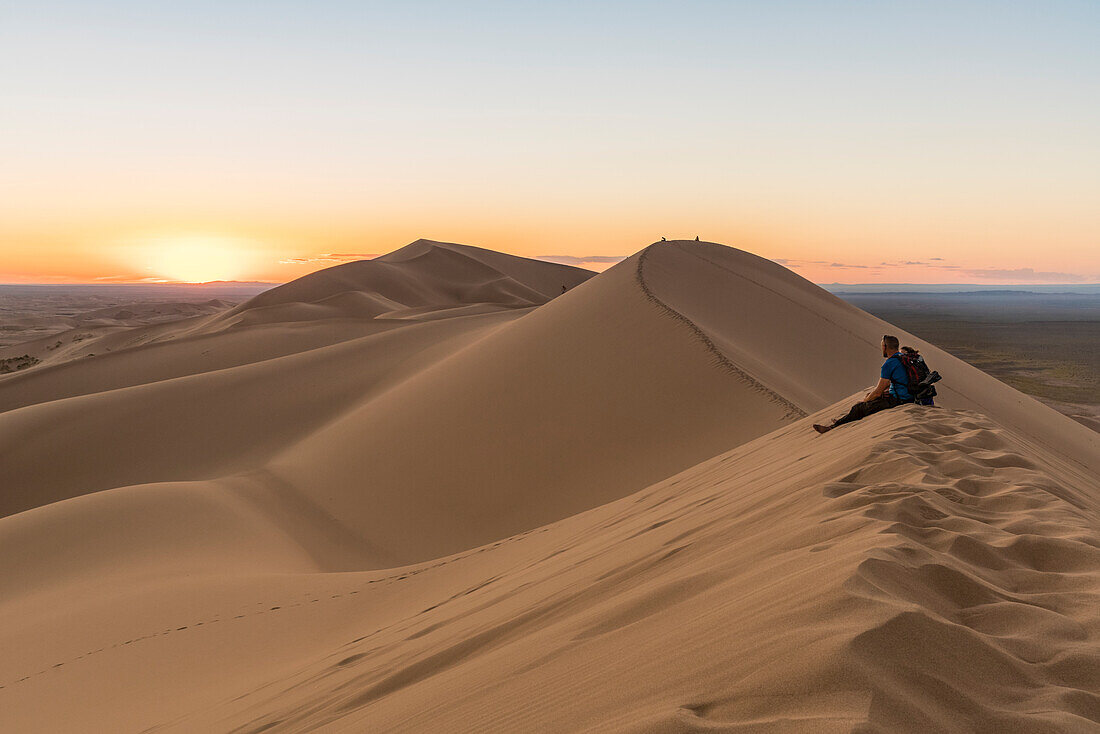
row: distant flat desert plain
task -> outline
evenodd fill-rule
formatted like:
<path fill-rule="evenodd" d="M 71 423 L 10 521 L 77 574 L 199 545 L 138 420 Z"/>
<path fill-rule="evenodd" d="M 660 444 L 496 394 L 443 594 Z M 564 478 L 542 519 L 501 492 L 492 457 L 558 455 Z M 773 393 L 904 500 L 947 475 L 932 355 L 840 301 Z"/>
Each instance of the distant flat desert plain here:
<path fill-rule="evenodd" d="M 1100 436 L 1096 423 L 1096 303 L 1022 295 L 833 294 L 772 261 L 712 242 L 655 242 L 601 273 L 460 244 L 419 240 L 375 259 L 338 265 L 281 285 L 0 287 L 0 731 L 5 732 L 763 732 L 1095 732 L 1100 730 Z M 894 333 L 943 375 L 935 406 L 901 405 L 820 435 L 811 427 L 845 413 L 879 379 L 881 335 Z"/>

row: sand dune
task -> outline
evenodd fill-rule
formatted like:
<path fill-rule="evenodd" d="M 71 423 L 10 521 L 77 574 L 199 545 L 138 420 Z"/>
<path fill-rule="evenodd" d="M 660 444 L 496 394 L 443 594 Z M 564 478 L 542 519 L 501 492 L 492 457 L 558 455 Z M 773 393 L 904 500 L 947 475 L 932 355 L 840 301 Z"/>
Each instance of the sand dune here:
<path fill-rule="evenodd" d="M 341 313 L 356 317 L 394 316 L 408 309 L 421 313 L 434 308 L 451 308 L 462 305 L 491 304 L 501 307 L 527 307 L 541 304 L 592 276 L 592 272 L 570 266 L 542 262 L 462 245 L 419 240 L 396 251 L 371 260 L 351 262 L 316 272 L 258 295 L 233 310 L 223 320 L 233 324 L 314 319 L 323 314 Z"/>
<path fill-rule="evenodd" d="M 911 335 L 900 334 L 945 375 L 939 408 L 899 408 L 820 437 L 808 426 L 842 411 L 875 376 L 880 334 L 899 332 L 767 260 L 707 242 L 660 242 L 600 274 L 458 245 L 419 241 L 383 257 L 314 273 L 221 313 L 119 333 L 110 355 L 59 363 L 0 380 L 0 516 L 0 729 L 16 731 L 880 731 L 1091 731 L 1100 725 L 1100 436 Z"/>
<path fill-rule="evenodd" d="M 792 420 L 791 406 L 754 384 L 712 368 L 713 357 L 691 333 L 646 302 L 638 278 L 638 259 L 631 259 L 380 393 L 273 460 L 272 472 L 318 501 L 341 524 L 407 562 L 433 557 L 525 530 L 613 499 Z M 422 452 L 431 447 L 429 462 Z"/>
<path fill-rule="evenodd" d="M 100 309 L 76 316 L 81 326 L 1 350 L 0 356 L 28 353 L 42 362 L 15 384 L 0 379 L 0 411 L 46 401 L 231 367 L 304 351 L 391 329 L 411 321 L 424 321 L 535 307 L 595 274 L 589 271 L 460 245 L 417 241 L 386 256 L 330 268 L 262 293 L 233 308 L 218 298 L 199 304 L 152 302 Z M 141 323 L 141 316 L 151 322 L 136 328 L 121 328 Z M 133 317 L 132 321 L 119 320 L 119 313 Z M 158 324 L 155 315 L 173 320 Z"/>

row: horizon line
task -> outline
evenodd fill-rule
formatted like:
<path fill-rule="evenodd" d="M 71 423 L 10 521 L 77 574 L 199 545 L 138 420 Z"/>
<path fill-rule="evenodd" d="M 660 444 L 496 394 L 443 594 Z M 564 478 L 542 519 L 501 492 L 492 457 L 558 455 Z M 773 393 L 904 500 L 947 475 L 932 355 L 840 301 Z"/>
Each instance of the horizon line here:
<path fill-rule="evenodd" d="M 262 285 L 283 285 L 296 279 L 286 281 L 234 280 L 195 281 L 140 281 L 82 282 L 36 282 L 32 281 L 12 282 L 0 282 L 0 287 L 7 286 L 63 287 L 74 286 L 112 287 L 117 286 L 148 286 L 152 287 L 169 286 Z M 857 287 L 916 286 L 920 287 L 943 286 L 1015 289 L 1033 287 L 1047 288 L 1054 287 L 1100 287 L 1100 282 L 1050 283 L 984 283 L 962 282 L 837 282 L 812 282 L 819 287 L 831 287 L 844 286 Z"/>

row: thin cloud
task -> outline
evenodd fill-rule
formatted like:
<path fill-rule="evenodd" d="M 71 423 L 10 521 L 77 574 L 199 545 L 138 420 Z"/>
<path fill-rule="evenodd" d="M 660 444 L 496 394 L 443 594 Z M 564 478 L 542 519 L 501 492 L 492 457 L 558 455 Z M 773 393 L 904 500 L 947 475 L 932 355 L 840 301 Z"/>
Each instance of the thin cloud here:
<path fill-rule="evenodd" d="M 890 262 L 883 261 L 878 265 L 851 264 L 818 260 L 805 260 L 782 258 L 770 258 L 778 264 L 794 268 L 810 266 L 822 266 L 832 269 L 856 269 L 879 270 L 886 268 L 924 267 L 951 272 L 953 278 L 970 278 L 982 280 L 999 280 L 1038 284 L 1043 283 L 1092 283 L 1096 279 L 1089 276 L 1058 272 L 1037 271 L 1032 268 L 1003 269 L 999 268 L 967 268 L 960 265 L 946 264 L 944 257 L 931 257 L 924 261 L 901 260 Z"/>
<path fill-rule="evenodd" d="M 771 261 L 784 266 L 794 267 L 794 268 L 810 266 L 821 266 L 838 269 L 877 269 L 881 266 L 875 266 L 859 264 L 849 264 L 838 262 L 832 262 L 825 260 L 810 260 L 779 258 L 770 258 Z"/>
<path fill-rule="evenodd" d="M 576 266 L 580 266 L 587 263 L 603 263 L 612 264 L 620 262 L 628 256 L 593 255 L 587 256 L 555 255 L 537 255 L 534 259 L 563 264 Z"/>
<path fill-rule="evenodd" d="M 1006 269 L 994 268 L 977 269 L 961 268 L 956 271 L 974 278 L 993 279 L 1019 280 L 1033 283 L 1046 282 L 1056 283 L 1061 282 L 1081 283 L 1090 280 L 1085 276 L 1067 273 L 1039 271 L 1029 268 Z"/>
<path fill-rule="evenodd" d="M 771 260 L 779 264 L 787 265 L 787 264 L 799 266 L 810 265 L 824 265 L 828 266 L 839 265 L 839 263 L 835 263 L 831 265 L 829 261 L 823 260 L 807 260 L 799 259 L 777 258 L 772 258 Z"/>
<path fill-rule="evenodd" d="M 335 263 L 346 262 L 352 262 L 362 260 L 367 260 L 379 257 L 379 254 L 341 253 L 327 253 L 306 257 L 295 257 L 284 259 L 279 261 L 280 264 Z"/>
<path fill-rule="evenodd" d="M 110 283 L 130 283 L 134 284 L 147 283 L 154 283 L 158 284 L 182 282 L 151 276 L 136 278 L 132 276 L 120 275 L 113 275 L 111 276 L 100 276 L 93 279 L 97 282 Z"/>

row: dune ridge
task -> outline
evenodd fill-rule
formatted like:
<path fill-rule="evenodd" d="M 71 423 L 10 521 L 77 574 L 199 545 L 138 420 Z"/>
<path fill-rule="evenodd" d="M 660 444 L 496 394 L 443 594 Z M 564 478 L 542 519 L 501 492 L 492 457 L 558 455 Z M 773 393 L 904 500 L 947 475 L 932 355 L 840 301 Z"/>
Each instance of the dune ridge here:
<path fill-rule="evenodd" d="M 349 529 L 399 552 L 406 563 L 448 553 L 551 521 L 617 497 L 715 453 L 731 442 L 751 439 L 790 420 L 787 409 L 759 392 L 756 384 L 716 368 L 711 354 L 684 325 L 647 301 L 636 279 L 636 255 L 517 320 L 512 320 L 371 399 L 277 457 L 270 467 L 282 480 L 321 500 L 327 511 Z M 406 448 L 412 434 L 420 444 L 434 446 L 432 463 Z M 571 429 L 578 421 L 586 425 L 583 434 Z M 420 420 L 429 405 L 433 420 Z"/>
<path fill-rule="evenodd" d="M 466 246 L 420 241 L 356 268 L 337 266 L 240 310 L 110 335 L 121 347 L 108 357 L 59 364 L 0 380 L 0 467 L 6 480 L 0 515 L 0 728 L 16 731 L 445 731 L 756 732 L 1091 731 L 1100 725 L 1100 437 L 977 370 L 830 295 L 769 260 L 707 242 L 658 242 L 597 276 L 581 270 L 570 287 L 558 267 Z M 887 330 L 916 345 L 946 377 L 939 408 L 901 407 L 819 437 L 809 425 L 842 413 L 878 372 L 874 341 Z"/>
<path fill-rule="evenodd" d="M 303 308 L 310 304 L 326 306 L 334 312 L 369 318 L 391 318 L 419 314 L 427 310 L 491 304 L 501 307 L 518 308 L 540 305 L 559 294 L 562 288 L 572 288 L 592 276 L 590 271 L 566 265 L 532 260 L 458 244 L 418 240 L 409 245 L 377 258 L 352 262 L 321 270 L 259 294 L 231 310 L 217 321 L 238 324 L 259 310 L 266 310 L 265 319 L 272 318 L 271 310 L 282 320 L 298 314 L 305 320 L 315 317 Z"/>
<path fill-rule="evenodd" d="M 1100 719 L 1100 697 L 1095 694 L 1098 621 L 1093 614 L 1100 592 L 1080 571 L 1097 569 L 1096 502 L 1083 478 L 1033 459 L 1035 448 L 1015 442 L 997 424 L 969 411 L 940 411 L 931 419 L 916 408 L 904 408 L 855 428 L 858 449 L 806 439 L 808 422 L 797 424 L 700 465 L 627 499 L 577 518 L 574 527 L 547 529 L 572 539 L 563 550 L 489 578 L 469 591 L 347 645 L 288 680 L 271 693 L 275 710 L 232 731 L 305 731 L 317 725 L 350 730 L 368 722 L 402 731 L 437 729 L 468 731 L 537 728 L 544 731 L 925 731 L 1086 730 Z M 827 466 L 785 474 L 770 487 L 767 473 L 776 454 L 796 446 Z M 784 631 L 755 650 L 720 633 L 725 623 Z M 830 585 L 813 584 L 814 604 L 799 606 L 804 582 L 826 567 L 837 576 Z M 553 700 L 507 714 L 492 704 L 500 700 L 539 700 L 546 689 L 558 692 Z M 735 599 L 742 594 L 790 609 L 780 620 Z M 793 525 L 777 537 L 768 519 L 777 506 Z M 660 660 L 647 660 L 654 639 L 671 633 L 682 644 L 660 643 Z M 645 691 L 651 714 L 629 704 L 638 691 Z M 940 458 L 947 451 L 960 463 L 946 468 Z M 713 616 L 689 634 L 690 619 Z M 838 449 L 845 457 L 829 465 L 824 457 Z M 525 534 L 505 543 L 539 543 Z M 739 560 L 742 551 L 766 569 Z M 715 636 L 733 647 L 715 651 Z M 600 680 L 614 674 L 615 691 Z M 525 586 L 522 606 L 511 604 Z M 581 679 L 565 683 L 563 672 Z"/>
<path fill-rule="evenodd" d="M 646 298 L 656 305 L 671 317 L 684 323 L 714 356 L 717 363 L 740 379 L 753 385 L 755 389 L 765 394 L 772 400 L 787 409 L 787 417 L 796 418 L 805 417 L 806 411 L 772 390 L 732 362 L 730 358 L 717 347 L 705 331 L 683 314 L 677 311 L 658 297 L 646 281 L 644 273 L 644 264 L 651 248 L 646 248 L 637 256 L 636 279 Z"/>

